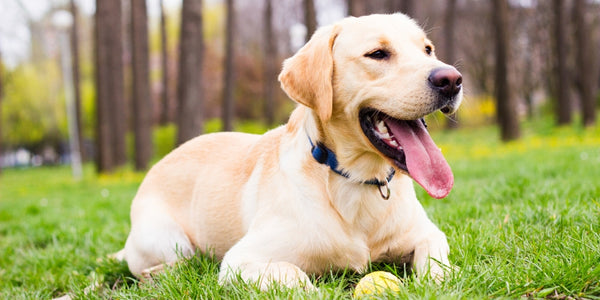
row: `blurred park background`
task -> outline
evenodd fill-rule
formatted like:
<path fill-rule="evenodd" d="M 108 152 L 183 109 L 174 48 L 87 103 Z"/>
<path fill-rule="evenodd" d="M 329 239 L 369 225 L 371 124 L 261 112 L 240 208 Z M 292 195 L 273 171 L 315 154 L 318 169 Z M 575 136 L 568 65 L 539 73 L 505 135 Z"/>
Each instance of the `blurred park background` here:
<path fill-rule="evenodd" d="M 464 76 L 465 99 L 457 115 L 449 117 L 436 113 L 427 118 L 434 139 L 452 167 L 456 180 L 452 193 L 443 201 L 432 199 L 417 185 L 416 191 L 430 217 L 447 234 L 451 249 L 450 259 L 459 271 L 443 285 L 404 277 L 400 299 L 478 299 L 495 298 L 597 299 L 600 295 L 600 126 L 596 116 L 600 102 L 600 0 L 129 0 L 0 0 L 0 256 L 0 299 L 47 299 L 71 293 L 82 299 L 349 299 L 360 274 L 330 275 L 314 278 L 320 292 L 284 291 L 274 296 L 245 286 L 222 287 L 218 283 L 219 264 L 198 256 L 142 285 L 133 279 L 124 263 L 98 259 L 121 248 L 129 231 L 129 206 L 148 167 L 183 142 L 202 133 L 229 130 L 260 133 L 285 122 L 295 105 L 281 90 L 276 78 L 283 60 L 299 49 L 318 26 L 329 24 L 347 16 L 405 11 L 426 29 L 440 59 L 456 66 Z M 88 285 L 104 282 L 102 288 L 88 295 Z"/>
<path fill-rule="evenodd" d="M 278 0 L 0 0 L 0 167 L 5 168 L 65 164 L 75 161 L 93 162 L 98 172 L 111 172 L 126 164 L 143 171 L 154 161 L 185 141 L 202 133 L 223 130 L 237 130 L 259 133 L 284 122 L 295 105 L 280 89 L 276 78 L 283 60 L 300 48 L 318 26 L 329 24 L 349 15 L 357 16 L 374 13 L 404 12 L 417 20 L 426 30 L 436 46 L 437 57 L 455 65 L 465 76 L 465 102 L 458 114 L 449 118 L 439 115 L 430 116 L 432 131 L 479 128 L 497 126 L 497 138 L 503 141 L 517 140 L 523 135 L 523 124 L 544 124 L 545 128 L 568 125 L 576 128 L 597 127 L 598 90 L 600 83 L 600 1 L 588 0 Z"/>

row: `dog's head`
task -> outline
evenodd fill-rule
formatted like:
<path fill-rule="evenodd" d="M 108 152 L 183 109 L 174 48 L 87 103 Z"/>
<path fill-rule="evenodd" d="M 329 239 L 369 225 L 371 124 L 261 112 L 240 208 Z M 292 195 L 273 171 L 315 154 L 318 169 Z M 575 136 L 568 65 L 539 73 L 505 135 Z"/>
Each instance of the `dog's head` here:
<path fill-rule="evenodd" d="M 424 116 L 438 110 L 448 114 L 456 111 L 462 99 L 462 76 L 454 67 L 443 63 L 436 58 L 433 45 L 419 26 L 410 18 L 401 14 L 387 15 L 374 15 L 357 18 L 347 18 L 333 25 L 319 29 L 305 46 L 292 57 L 286 60 L 279 78 L 283 88 L 291 98 L 313 110 L 322 141 L 336 153 L 341 166 L 352 176 L 362 179 L 375 177 L 382 178 L 389 172 L 389 164 L 408 174 L 426 189 L 430 195 L 440 198 L 448 194 L 453 184 L 452 174 L 440 151 L 431 139 L 422 120 Z"/>

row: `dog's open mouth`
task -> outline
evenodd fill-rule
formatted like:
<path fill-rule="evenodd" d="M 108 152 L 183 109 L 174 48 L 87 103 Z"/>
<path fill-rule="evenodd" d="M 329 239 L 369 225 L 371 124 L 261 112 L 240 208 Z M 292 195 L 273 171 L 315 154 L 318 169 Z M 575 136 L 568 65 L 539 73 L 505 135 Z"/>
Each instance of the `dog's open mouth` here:
<path fill-rule="evenodd" d="M 381 154 L 390 159 L 396 167 L 406 172 L 434 198 L 443 198 L 448 195 L 453 185 L 453 174 L 441 151 L 435 144 L 431 138 L 422 119 L 416 120 L 401 120 L 393 118 L 380 111 L 370 108 L 360 110 L 359 116 L 361 128 L 370 142 Z"/>

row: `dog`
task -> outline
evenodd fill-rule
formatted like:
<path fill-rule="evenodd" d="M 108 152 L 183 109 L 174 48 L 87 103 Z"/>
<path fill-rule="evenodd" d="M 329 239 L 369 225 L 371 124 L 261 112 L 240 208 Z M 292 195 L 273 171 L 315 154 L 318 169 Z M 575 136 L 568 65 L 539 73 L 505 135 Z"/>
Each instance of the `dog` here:
<path fill-rule="evenodd" d="M 284 61 L 283 68 L 278 78 L 284 91 L 298 104 L 286 124 L 261 135 L 227 132 L 202 135 L 183 144 L 154 165 L 141 184 L 131 206 L 131 229 L 124 248 L 115 256 L 126 261 L 131 272 L 143 279 L 184 257 L 195 255 L 196 251 L 211 254 L 221 261 L 219 280 L 222 285 L 237 279 L 256 283 L 264 290 L 274 283 L 290 287 L 314 288 L 307 274 L 319 274 L 334 269 L 351 269 L 363 273 L 370 262 L 405 262 L 411 264 L 418 275 L 442 278 L 448 259 L 449 248 L 445 234 L 431 222 L 416 196 L 412 179 L 436 199 L 446 197 L 454 183 L 450 167 L 428 133 L 423 117 L 438 110 L 448 114 L 455 112 L 462 100 L 462 76 L 455 68 L 436 59 L 433 45 L 415 21 L 402 14 L 347 17 L 332 25 L 320 28 L 296 54 Z"/>

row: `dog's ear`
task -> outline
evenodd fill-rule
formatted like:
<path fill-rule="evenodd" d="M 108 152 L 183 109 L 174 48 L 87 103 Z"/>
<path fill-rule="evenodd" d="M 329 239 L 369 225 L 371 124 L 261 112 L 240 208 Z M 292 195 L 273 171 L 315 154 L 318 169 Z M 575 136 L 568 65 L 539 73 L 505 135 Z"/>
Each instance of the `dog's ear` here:
<path fill-rule="evenodd" d="M 314 110 L 318 115 L 322 122 L 327 122 L 330 118 L 332 113 L 333 97 L 333 88 L 332 84 L 333 66 L 332 49 L 339 30 L 338 26 L 329 26 L 318 29 L 308 42 L 293 56 L 285 60 L 283 65 L 283 69 L 278 78 L 282 88 L 290 98 L 297 102 L 306 106 Z"/>

